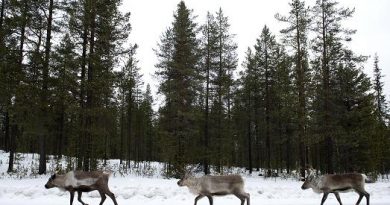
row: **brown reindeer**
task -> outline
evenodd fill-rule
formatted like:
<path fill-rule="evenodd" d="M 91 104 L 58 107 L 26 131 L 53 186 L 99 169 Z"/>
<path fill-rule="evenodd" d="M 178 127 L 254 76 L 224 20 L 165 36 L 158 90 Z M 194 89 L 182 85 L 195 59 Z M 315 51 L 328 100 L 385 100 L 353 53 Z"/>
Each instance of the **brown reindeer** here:
<path fill-rule="evenodd" d="M 59 175 L 55 174 L 51 176 L 45 186 L 46 190 L 51 188 L 56 187 L 62 190 L 70 192 L 70 205 L 73 205 L 74 193 L 77 192 L 78 194 L 78 201 L 84 205 L 88 205 L 81 200 L 82 192 L 88 192 L 96 190 L 100 192 L 101 198 L 100 205 L 104 203 L 107 195 L 112 199 L 115 205 L 117 204 L 114 194 L 109 190 L 108 185 L 108 181 L 110 174 L 100 171 L 85 172 L 83 171 L 71 171 L 63 175 Z"/>
<path fill-rule="evenodd" d="M 314 192 L 319 193 L 323 193 L 323 197 L 321 203 L 323 205 L 329 193 L 333 193 L 336 197 L 340 205 L 342 204 L 339 194 L 341 192 L 355 191 L 359 194 L 359 198 L 356 205 L 359 205 L 363 197 L 366 197 L 367 205 L 369 205 L 369 201 L 370 195 L 365 190 L 364 186 L 367 179 L 366 175 L 362 174 L 354 173 L 348 174 L 329 174 L 317 177 L 312 174 L 309 174 L 301 188 L 305 190 L 306 189 L 312 188 Z"/>
<path fill-rule="evenodd" d="M 189 188 L 190 192 L 196 195 L 195 202 L 194 204 L 196 205 L 198 200 L 206 196 L 209 200 L 210 205 L 213 205 L 213 196 L 223 196 L 227 195 L 232 194 L 239 198 L 241 201 L 241 205 L 244 205 L 246 199 L 247 201 L 247 205 L 250 205 L 250 195 L 244 191 L 244 182 L 241 176 L 237 175 L 219 176 L 213 176 L 207 175 L 199 178 L 191 177 L 186 176 L 180 180 L 176 183 L 180 186 L 186 186 Z"/>

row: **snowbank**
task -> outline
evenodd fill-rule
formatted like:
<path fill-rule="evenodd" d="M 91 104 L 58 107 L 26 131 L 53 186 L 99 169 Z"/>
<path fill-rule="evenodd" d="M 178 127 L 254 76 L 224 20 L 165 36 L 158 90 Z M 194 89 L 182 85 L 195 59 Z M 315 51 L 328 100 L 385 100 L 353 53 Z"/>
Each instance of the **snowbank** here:
<path fill-rule="evenodd" d="M 150 177 L 141 177 L 136 174 L 131 174 L 124 176 L 117 174 L 109 180 L 109 186 L 115 195 L 119 204 L 135 204 L 142 203 L 142 205 L 174 205 L 178 204 L 185 205 L 193 205 L 194 196 L 185 188 L 177 187 L 177 179 L 164 179 L 156 173 Z M 36 176 L 28 178 L 20 178 L 12 176 L 8 176 L 3 173 L 7 169 L 6 158 L 9 155 L 5 153 L 0 153 L 0 171 L 1 175 L 0 184 L 0 205 L 22 204 L 37 205 L 69 204 L 69 193 L 63 192 L 56 188 L 46 190 L 44 185 L 50 176 Z M 320 195 L 314 193 L 310 190 L 304 191 L 300 189 L 302 183 L 292 179 L 281 179 L 277 178 L 265 179 L 254 174 L 253 176 L 244 176 L 245 180 L 245 190 L 251 194 L 251 204 L 278 205 L 300 205 L 319 204 L 321 199 Z M 372 205 L 390 205 L 390 182 L 378 182 L 371 184 L 367 184 L 366 189 L 371 195 L 371 199 Z M 240 204 L 238 199 L 233 196 L 228 196 L 224 197 L 216 197 L 214 201 L 215 205 L 236 205 Z M 97 191 L 83 194 L 83 201 L 89 204 L 99 204 L 100 198 Z M 341 198 L 344 204 L 355 204 L 358 196 L 355 192 L 341 194 Z M 25 159 L 18 162 L 25 165 L 32 164 L 32 156 L 26 155 Z M 338 204 L 334 196 L 329 194 L 326 204 Z M 208 205 L 208 199 L 202 199 L 197 203 L 200 205 Z M 108 197 L 105 204 L 114 204 Z M 163 165 L 154 164 L 156 169 Z M 79 204 L 76 197 L 74 204 Z M 35 170 L 30 170 L 27 172 L 32 172 Z"/>

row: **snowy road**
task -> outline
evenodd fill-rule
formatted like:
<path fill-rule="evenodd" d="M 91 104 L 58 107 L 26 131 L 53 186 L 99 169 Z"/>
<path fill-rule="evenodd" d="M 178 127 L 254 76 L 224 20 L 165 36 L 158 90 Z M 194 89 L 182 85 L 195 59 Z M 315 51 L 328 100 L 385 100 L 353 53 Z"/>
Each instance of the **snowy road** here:
<path fill-rule="evenodd" d="M 181 188 L 176 185 L 177 180 L 169 180 L 158 178 L 145 178 L 133 177 L 114 177 L 110 179 L 109 185 L 112 191 L 116 194 L 117 200 L 119 205 L 130 205 L 134 204 L 151 205 L 192 205 L 194 198 L 186 188 Z M 309 190 L 304 191 L 300 189 L 301 183 L 293 180 L 266 180 L 256 177 L 247 177 L 245 189 L 251 194 L 251 205 L 307 205 L 320 204 L 321 195 L 316 194 Z M 69 194 L 61 191 L 55 188 L 47 190 L 43 187 L 47 180 L 48 176 L 36 179 L 0 179 L 0 205 L 69 205 Z M 372 184 L 367 184 L 367 190 L 371 195 L 371 205 L 390 205 L 390 183 L 379 182 Z M 233 196 L 227 196 L 225 197 L 216 197 L 214 201 L 214 205 L 240 205 L 239 200 Z M 97 191 L 83 195 L 83 200 L 90 205 L 97 205 L 100 201 L 100 197 Z M 355 204 L 358 196 L 355 192 L 340 194 L 344 205 Z M 338 203 L 333 195 L 329 195 L 325 205 L 337 205 Z M 197 205 L 208 205 L 208 199 L 201 199 Z M 107 197 L 105 204 L 109 205 L 114 203 Z M 75 196 L 74 204 L 80 204 Z"/>
<path fill-rule="evenodd" d="M 5 205 L 69 205 L 69 199 L 62 198 L 55 200 L 54 199 L 50 200 L 43 198 L 37 198 L 35 199 L 22 200 L 20 199 L 4 200 L 0 199 L 0 204 Z M 192 200 L 179 201 L 171 200 L 165 200 L 161 201 L 157 200 L 124 200 L 118 199 L 118 205 L 133 205 L 137 204 L 146 205 L 194 205 Z M 251 201 L 251 205 L 320 205 L 320 199 L 316 201 L 316 200 L 299 201 L 291 200 L 257 200 L 255 199 Z M 214 200 L 214 205 L 240 205 L 240 202 L 237 200 L 221 200 L 220 201 L 218 197 L 217 200 Z M 87 198 L 82 200 L 90 205 L 98 205 L 101 200 L 95 199 Z M 369 204 L 374 205 L 389 205 L 389 201 L 379 202 L 381 201 L 374 201 Z M 328 199 L 325 204 L 328 205 L 338 205 L 336 199 L 332 200 Z M 198 201 L 198 205 L 209 205 L 207 199 Z M 357 201 L 343 201 L 343 205 L 354 205 Z M 113 205 L 112 201 L 107 201 L 103 204 L 108 205 Z M 80 203 L 75 199 L 74 205 L 79 205 Z M 365 205 L 365 202 L 360 204 Z"/>

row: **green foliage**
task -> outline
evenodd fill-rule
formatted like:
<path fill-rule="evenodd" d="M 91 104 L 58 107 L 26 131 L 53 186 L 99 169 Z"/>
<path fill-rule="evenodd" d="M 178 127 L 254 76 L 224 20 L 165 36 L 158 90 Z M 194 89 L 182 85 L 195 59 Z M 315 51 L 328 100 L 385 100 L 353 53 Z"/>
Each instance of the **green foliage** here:
<path fill-rule="evenodd" d="M 289 13 L 285 16 L 278 14 L 274 16 L 285 25 L 279 40 L 265 25 L 253 48 L 248 48 L 239 75 L 235 76 L 238 61 L 235 35 L 230 33 L 229 19 L 220 8 L 216 13 L 208 13 L 203 25 L 198 25 L 192 11 L 182 1 L 178 3 L 172 23 L 162 35 L 155 51 L 158 60 L 155 73 L 158 80 L 158 94 L 163 98 L 157 114 L 153 109 L 155 105 L 150 85 L 144 85 L 136 54 L 137 44 L 128 42 L 131 29 L 129 13 L 120 13 L 121 0 L 106 1 L 100 0 L 42 1 L 1 1 L 0 41 L 0 148 L 10 152 L 9 173 L 18 172 L 17 176 L 24 176 L 29 170 L 19 165 L 17 152 L 39 152 L 42 157 L 30 164 L 34 173 L 43 173 L 47 155 L 55 155 L 56 162 L 48 170 L 99 169 L 105 166 L 108 159 L 120 158 L 120 173 L 127 173 L 133 170 L 138 174 L 147 175 L 155 172 L 149 161 L 165 162 L 164 176 L 179 177 L 191 166 L 196 166 L 207 174 L 213 171 L 223 174 L 231 166 L 246 167 L 251 172 L 256 169 L 269 176 L 276 172 L 281 175 L 300 169 L 299 173 L 302 178 L 307 164 L 323 172 L 365 172 L 374 175 L 388 173 L 390 169 L 390 148 L 389 110 L 383 91 L 384 84 L 377 55 L 374 61 L 374 80 L 370 80 L 362 70 L 366 57 L 355 54 L 347 45 L 356 30 L 344 28 L 343 22 L 353 16 L 354 10 L 342 8 L 336 0 L 318 0 L 310 10 L 302 0 L 291 0 Z M 60 163 L 64 154 L 67 166 Z M 49 19 L 50 9 L 55 18 Z"/>
<path fill-rule="evenodd" d="M 198 115 L 200 111 L 196 105 L 196 100 L 199 93 L 200 72 L 199 65 L 200 58 L 199 41 L 197 38 L 198 29 L 192 18 L 190 10 L 186 6 L 182 0 L 177 6 L 177 10 L 174 15 L 174 20 L 170 29 L 163 35 L 157 51 L 156 52 L 160 62 L 156 65 L 160 70 L 156 73 L 162 81 L 159 90 L 165 97 L 165 102 L 163 106 L 159 111 L 159 133 L 160 141 L 163 145 L 162 154 L 163 160 L 169 163 L 169 175 L 177 177 L 184 173 L 184 166 L 190 159 L 194 160 L 195 153 L 197 153 L 196 146 L 199 136 L 198 126 L 199 120 Z"/>

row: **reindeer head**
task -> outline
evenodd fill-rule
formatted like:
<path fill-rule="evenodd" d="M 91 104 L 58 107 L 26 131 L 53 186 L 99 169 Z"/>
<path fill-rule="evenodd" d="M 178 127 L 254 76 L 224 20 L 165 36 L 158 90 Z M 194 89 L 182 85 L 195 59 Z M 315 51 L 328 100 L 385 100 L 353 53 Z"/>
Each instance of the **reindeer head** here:
<path fill-rule="evenodd" d="M 315 177 L 314 175 L 310 175 L 307 177 L 306 178 L 301 188 L 304 190 L 307 189 L 311 188 L 312 183 Z"/>
<path fill-rule="evenodd" d="M 46 184 L 45 183 L 45 188 L 48 189 L 55 187 L 57 187 L 57 185 L 56 180 L 57 182 L 56 174 L 55 174 L 51 176 Z"/>
<path fill-rule="evenodd" d="M 306 189 L 312 188 L 311 187 L 311 185 L 313 181 L 315 178 L 315 173 L 313 168 L 311 167 L 310 166 L 307 170 L 307 176 L 304 180 L 303 179 L 304 183 L 301 188 L 305 190 Z"/>
<path fill-rule="evenodd" d="M 189 178 L 189 176 L 190 175 L 186 174 L 177 182 L 178 186 L 186 186 L 186 183 Z"/>

